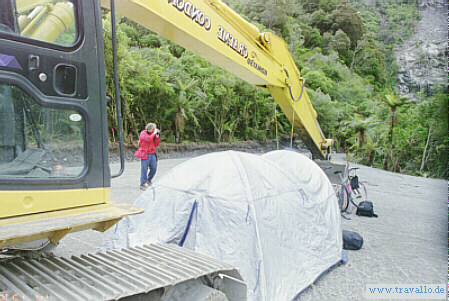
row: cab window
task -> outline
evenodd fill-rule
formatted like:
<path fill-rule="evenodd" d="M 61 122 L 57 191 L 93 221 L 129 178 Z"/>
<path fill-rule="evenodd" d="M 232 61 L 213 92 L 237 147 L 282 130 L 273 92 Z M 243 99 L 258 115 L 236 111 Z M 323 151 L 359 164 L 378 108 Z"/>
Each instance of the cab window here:
<path fill-rule="evenodd" d="M 47 0 L 37 0 L 33 1 L 27 0 L 0 0 L 0 4 L 2 7 L 0 14 L 0 33 L 2 32 L 46 42 L 57 44 L 63 46 L 71 46 L 76 42 L 78 36 L 76 22 L 76 8 L 75 3 L 71 1 Z"/>
<path fill-rule="evenodd" d="M 0 84 L 0 179 L 11 178 L 75 178 L 81 176 L 86 166 L 85 151 L 85 122 L 81 113 L 74 110 L 43 106 L 38 103 L 21 89 L 15 86 L 6 84 Z"/>

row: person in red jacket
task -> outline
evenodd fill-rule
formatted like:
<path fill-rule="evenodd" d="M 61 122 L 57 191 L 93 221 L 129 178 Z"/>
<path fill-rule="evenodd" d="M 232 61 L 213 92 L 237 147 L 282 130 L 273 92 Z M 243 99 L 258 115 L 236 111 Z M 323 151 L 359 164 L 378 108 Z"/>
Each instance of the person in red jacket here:
<path fill-rule="evenodd" d="M 160 144 L 160 132 L 154 123 L 149 123 L 145 128 L 145 130 L 140 133 L 139 140 L 139 149 L 136 151 L 135 156 L 141 159 L 141 165 L 140 188 L 142 190 L 146 190 L 147 187 L 152 184 L 151 180 L 152 180 L 156 172 L 157 168 L 157 164 L 156 149 Z"/>

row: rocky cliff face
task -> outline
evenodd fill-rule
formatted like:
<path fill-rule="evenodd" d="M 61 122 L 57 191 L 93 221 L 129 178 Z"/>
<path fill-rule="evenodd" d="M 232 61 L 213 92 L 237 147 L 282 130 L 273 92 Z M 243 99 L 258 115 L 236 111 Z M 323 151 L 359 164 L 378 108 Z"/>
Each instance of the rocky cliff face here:
<path fill-rule="evenodd" d="M 447 67 L 448 67 L 447 52 L 448 40 L 446 35 L 447 23 L 447 5 L 446 0 L 417 0 L 421 14 L 421 19 L 417 27 L 416 32 L 410 39 L 406 41 L 394 52 L 397 62 L 400 67 L 398 78 L 397 90 L 401 94 L 414 94 L 422 90 L 426 93 L 430 93 L 432 86 L 439 84 L 447 84 L 448 80 Z"/>

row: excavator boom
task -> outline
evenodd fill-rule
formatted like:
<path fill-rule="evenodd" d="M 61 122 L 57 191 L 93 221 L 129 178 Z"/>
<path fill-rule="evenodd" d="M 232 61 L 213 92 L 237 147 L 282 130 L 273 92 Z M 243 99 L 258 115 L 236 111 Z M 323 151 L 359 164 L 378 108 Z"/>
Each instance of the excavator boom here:
<path fill-rule="evenodd" d="M 145 27 L 180 45 L 253 85 L 267 88 L 295 128 L 315 158 L 323 159 L 329 154 L 332 144 L 332 140 L 326 139 L 320 129 L 317 119 L 317 115 L 304 88 L 304 82 L 283 40 L 272 33 L 260 33 L 256 27 L 248 22 L 219 0 L 117 0 L 115 5 L 117 12 Z M 110 2 L 106 0 L 101 0 L 101 5 L 109 9 Z"/>

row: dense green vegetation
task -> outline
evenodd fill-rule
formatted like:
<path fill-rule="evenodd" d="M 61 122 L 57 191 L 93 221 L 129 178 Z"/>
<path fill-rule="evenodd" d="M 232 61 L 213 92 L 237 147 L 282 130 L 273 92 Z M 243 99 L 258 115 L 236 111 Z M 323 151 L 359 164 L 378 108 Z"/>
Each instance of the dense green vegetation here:
<path fill-rule="evenodd" d="M 342 0 L 291 0 L 262 2 L 254 0 L 228 0 L 229 5 L 263 31 L 273 31 L 285 40 L 299 69 L 306 80 L 306 89 L 319 115 L 319 122 L 326 136 L 335 139 L 337 150 L 350 152 L 359 163 L 406 173 L 440 177 L 447 177 L 447 87 L 436 87 L 432 94 L 420 95 L 417 100 L 396 95 L 394 87 L 397 67 L 394 62 L 393 48 L 412 34 L 419 13 L 413 1 L 401 0 L 372 0 L 373 6 L 367 7 L 354 0 L 350 3 Z M 139 132 L 147 122 L 156 121 L 168 142 L 259 140 L 275 137 L 276 120 L 280 137 L 290 135 L 291 125 L 279 109 L 275 111 L 275 105 L 267 90 L 251 86 L 188 51 L 123 18 L 117 25 L 120 82 L 124 116 L 124 126 L 127 142 L 136 141 Z M 108 94 L 113 96 L 112 61 L 110 35 L 110 16 L 104 15 L 104 28 Z M 110 127 L 117 128 L 113 101 L 109 106 Z"/>

